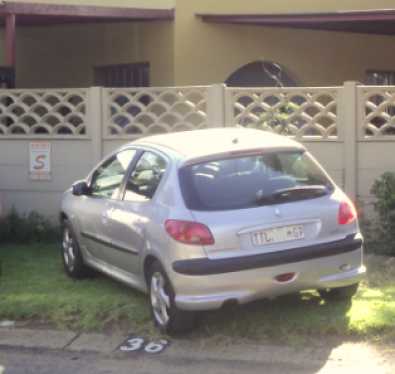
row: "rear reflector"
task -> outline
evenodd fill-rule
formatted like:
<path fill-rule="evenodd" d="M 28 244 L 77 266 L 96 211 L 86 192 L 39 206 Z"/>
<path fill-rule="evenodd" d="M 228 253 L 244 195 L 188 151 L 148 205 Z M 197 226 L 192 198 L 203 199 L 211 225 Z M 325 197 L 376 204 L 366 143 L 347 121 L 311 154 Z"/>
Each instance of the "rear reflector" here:
<path fill-rule="evenodd" d="M 338 223 L 341 225 L 346 225 L 352 223 L 356 220 L 357 216 L 357 214 L 356 210 L 354 206 L 351 202 L 345 201 L 340 203 L 338 214 Z"/>
<path fill-rule="evenodd" d="M 167 220 L 165 223 L 165 228 L 168 234 L 175 240 L 182 243 L 193 245 L 214 245 L 214 239 L 211 232 L 208 227 L 200 223 L 187 221 L 175 220 Z"/>
<path fill-rule="evenodd" d="M 275 277 L 275 278 L 277 281 L 282 283 L 289 282 L 295 279 L 296 275 L 296 273 L 292 273 L 287 273 L 281 274 Z"/>

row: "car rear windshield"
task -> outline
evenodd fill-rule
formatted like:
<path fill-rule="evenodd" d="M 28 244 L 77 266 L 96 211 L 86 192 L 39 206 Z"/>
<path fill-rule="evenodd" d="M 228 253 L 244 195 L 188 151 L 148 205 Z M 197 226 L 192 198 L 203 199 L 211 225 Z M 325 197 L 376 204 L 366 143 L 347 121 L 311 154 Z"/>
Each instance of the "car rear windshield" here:
<path fill-rule="evenodd" d="M 187 166 L 180 169 L 180 181 L 182 193 L 187 207 L 192 210 L 205 211 L 241 209 L 315 198 L 328 194 L 335 188 L 322 169 L 311 157 L 307 152 L 299 151 L 272 152 L 258 155 L 209 161 Z"/>

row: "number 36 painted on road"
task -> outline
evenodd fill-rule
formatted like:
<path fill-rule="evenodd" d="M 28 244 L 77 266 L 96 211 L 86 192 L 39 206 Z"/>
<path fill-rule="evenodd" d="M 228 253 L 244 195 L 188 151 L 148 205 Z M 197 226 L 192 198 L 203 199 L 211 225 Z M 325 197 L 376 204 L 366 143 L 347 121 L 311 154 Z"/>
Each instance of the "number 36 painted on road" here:
<path fill-rule="evenodd" d="M 150 341 L 146 342 L 145 338 L 139 337 L 131 337 L 126 340 L 120 347 L 121 352 L 132 352 L 143 351 L 149 354 L 157 354 L 162 352 L 169 344 L 168 340 L 163 339 L 156 342 Z"/>

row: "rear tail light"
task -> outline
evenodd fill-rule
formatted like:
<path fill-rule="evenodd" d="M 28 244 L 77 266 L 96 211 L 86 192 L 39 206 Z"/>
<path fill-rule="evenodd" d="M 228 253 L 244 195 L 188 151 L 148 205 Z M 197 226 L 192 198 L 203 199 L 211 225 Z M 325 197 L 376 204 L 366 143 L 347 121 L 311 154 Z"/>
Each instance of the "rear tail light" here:
<path fill-rule="evenodd" d="M 357 213 L 355 207 L 351 202 L 345 201 L 340 203 L 338 214 L 338 223 L 341 225 L 345 225 L 349 224 L 353 222 L 357 219 Z"/>
<path fill-rule="evenodd" d="M 187 221 L 175 220 L 167 220 L 165 223 L 165 228 L 168 234 L 174 239 L 179 242 L 187 244 L 196 245 L 210 245 L 214 244 L 214 239 L 211 232 L 208 227 L 200 223 Z"/>

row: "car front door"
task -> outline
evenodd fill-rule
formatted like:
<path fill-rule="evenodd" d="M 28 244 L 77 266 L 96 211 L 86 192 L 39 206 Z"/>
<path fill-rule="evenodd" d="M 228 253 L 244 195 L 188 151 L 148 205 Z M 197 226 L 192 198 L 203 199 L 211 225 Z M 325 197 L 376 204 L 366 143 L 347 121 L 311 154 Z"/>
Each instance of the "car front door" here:
<path fill-rule="evenodd" d="M 150 151 L 144 151 L 128 173 L 122 193 L 122 199 L 110 201 L 111 208 L 109 212 L 112 248 L 106 254 L 116 266 L 123 270 L 137 275 L 140 270 L 140 255 L 146 243 L 145 229 L 152 219 L 155 212 L 155 208 L 153 198 L 158 187 L 166 170 L 167 162 L 164 157 L 157 153 Z"/>
<path fill-rule="evenodd" d="M 109 226 L 111 223 L 109 217 L 111 210 L 111 201 L 118 200 L 121 196 L 121 187 L 127 171 L 137 152 L 135 149 L 125 149 L 111 156 L 100 165 L 92 174 L 90 182 L 90 194 L 84 197 L 79 208 L 80 212 L 81 233 L 84 246 L 90 256 L 97 260 L 105 260 L 105 254 L 111 245 L 110 232 Z"/>

